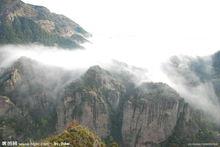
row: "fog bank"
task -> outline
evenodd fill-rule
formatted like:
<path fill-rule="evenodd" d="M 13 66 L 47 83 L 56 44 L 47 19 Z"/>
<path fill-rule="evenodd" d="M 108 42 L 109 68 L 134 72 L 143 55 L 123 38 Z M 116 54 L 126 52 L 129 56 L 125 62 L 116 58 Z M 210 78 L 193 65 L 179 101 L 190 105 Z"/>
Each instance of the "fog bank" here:
<path fill-rule="evenodd" d="M 189 69 L 189 63 L 194 60 L 198 56 L 208 56 L 212 54 L 216 51 L 215 49 L 202 51 L 204 49 L 192 51 L 183 49 L 178 49 L 158 48 L 157 43 L 153 48 L 149 48 L 149 43 L 151 47 L 156 42 L 146 42 L 144 37 L 130 36 L 119 36 L 114 38 L 103 36 L 95 36 L 91 39 L 91 43 L 84 44 L 86 49 L 66 50 L 55 47 L 47 47 L 36 45 L 30 45 L 18 46 L 12 45 L 2 46 L 0 49 L 0 54 L 1 60 L 0 67 L 6 67 L 8 66 L 22 56 L 35 60 L 45 65 L 47 65 L 61 68 L 65 70 L 77 70 L 86 71 L 90 66 L 97 65 L 111 70 L 120 71 L 120 69 L 127 70 L 135 76 L 135 81 L 138 85 L 142 82 L 162 82 L 166 83 L 176 90 L 186 101 L 200 109 L 201 109 L 216 117 L 219 111 L 220 113 L 220 107 L 216 102 L 218 98 L 215 93 L 212 83 L 209 81 L 201 82 L 197 74 Z M 175 56 L 180 57 L 184 54 L 186 58 L 182 58 L 177 68 L 174 68 L 170 61 L 170 57 Z M 191 80 L 197 82 L 196 85 L 187 84 Z M 209 61 L 205 67 L 210 67 L 211 61 Z M 186 60 L 188 56 L 191 60 Z M 181 68 L 181 72 L 177 71 Z M 205 72 L 212 72 L 208 70 Z M 220 118 L 216 119 L 220 120 Z"/>

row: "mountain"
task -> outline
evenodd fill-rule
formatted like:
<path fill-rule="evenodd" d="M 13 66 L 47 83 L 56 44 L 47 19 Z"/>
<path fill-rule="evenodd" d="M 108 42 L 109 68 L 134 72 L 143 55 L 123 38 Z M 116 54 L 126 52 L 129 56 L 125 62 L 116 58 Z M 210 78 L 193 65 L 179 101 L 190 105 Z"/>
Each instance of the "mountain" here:
<path fill-rule="evenodd" d="M 220 101 L 219 84 L 220 80 L 219 73 L 220 75 L 219 69 L 220 61 L 219 52 L 218 52 L 214 54 L 214 55 L 206 57 L 194 57 L 196 58 L 189 57 L 183 56 L 185 57 L 178 57 L 176 56 L 171 58 L 167 65 L 164 67 L 165 71 L 170 79 L 175 82 L 175 83 L 177 87 L 179 86 L 182 92 L 181 94 L 187 97 L 187 93 L 190 93 L 188 100 L 196 106 L 196 104 L 200 102 L 203 108 L 213 112 L 208 113 L 217 114 L 213 117 L 217 120 L 215 121 L 220 121 L 220 116 L 217 115 L 219 111 L 220 111 Z M 194 101 L 189 99 L 193 99 L 194 96 Z M 204 107 L 208 106 L 208 108 Z"/>
<path fill-rule="evenodd" d="M 48 46 L 58 46 L 64 48 L 81 48 L 80 44 L 88 41 L 87 38 L 91 35 L 82 28 L 82 27 L 65 16 L 52 13 L 46 8 L 42 6 L 38 6 L 27 4 L 19 0 L 0 0 L 0 44 L 28 44 L 33 43 L 42 44 Z"/>
<path fill-rule="evenodd" d="M 0 140 L 16 140 L 19 142 L 28 142 L 32 141 L 49 143 L 52 147 L 56 141 L 59 145 L 65 142 L 72 144 L 69 146 L 80 146 L 115 147 L 119 146 L 126 147 L 156 147 L 187 146 L 191 143 L 220 143 L 220 118 L 219 114 L 220 110 L 220 52 L 218 52 L 209 57 L 199 57 L 195 58 L 183 56 L 181 57 L 172 57 L 168 63 L 164 65 L 164 70 L 173 83 L 177 91 L 165 83 L 143 82 L 143 80 L 148 78 L 145 76 L 147 71 L 139 68 L 115 61 L 114 66 L 108 68 L 104 68 L 97 65 L 89 68 L 85 71 L 73 71 L 45 65 L 23 56 L 4 67 L 0 66 Z M 10 44 L 30 44 L 34 43 L 49 46 L 55 46 L 63 48 L 82 48 L 81 44 L 88 41 L 90 34 L 76 23 L 64 16 L 52 13 L 45 7 L 27 4 L 19 0 L 0 0 L 0 41 L 1 45 Z M 0 55 L 0 65 L 2 65 L 7 57 L 2 51 Z"/>
<path fill-rule="evenodd" d="M 220 56 L 220 52 L 216 52 L 216 53 L 210 56 L 202 57 L 198 57 L 176 56 L 172 57 L 168 63 L 164 66 L 164 70 L 167 74 L 169 78 L 175 82 L 175 86 L 178 87 L 181 95 L 184 96 L 185 100 L 189 102 L 189 107 L 193 107 L 198 111 L 192 111 L 187 108 L 182 114 L 189 113 L 191 114 L 188 116 L 183 116 L 178 123 L 177 127 L 171 137 L 167 141 L 175 144 L 179 141 L 179 144 L 183 144 L 187 142 L 220 142 L 220 136 L 219 132 L 220 128 L 219 126 L 220 118 L 219 114 L 220 110 L 220 96 L 219 89 L 220 83 L 219 74 Z M 196 134 L 191 132 L 197 132 Z M 191 138 L 188 137 L 191 136 Z"/>
<path fill-rule="evenodd" d="M 52 133 L 55 129 L 55 121 L 56 115 L 54 112 L 55 108 L 55 104 L 53 101 L 53 94 L 51 91 L 52 87 L 49 83 L 48 85 L 41 83 L 49 78 L 45 78 L 45 74 L 39 72 L 39 66 L 30 60 L 26 58 L 22 58 L 17 61 L 9 68 L 3 69 L 0 80 L 0 89 L 1 93 L 0 95 L 7 96 L 19 113 L 19 115 L 15 114 L 14 113 L 15 117 L 10 117 L 10 115 L 5 114 L 1 121 L 3 124 L 6 120 L 5 126 L 11 128 L 14 133 L 13 137 L 19 140 L 27 139 L 32 138 L 37 138 L 45 136 L 49 133 Z M 10 138 L 12 136 L 7 136 Z"/>
<path fill-rule="evenodd" d="M 199 109 L 193 107 L 189 104 L 174 90 L 166 84 L 162 83 L 154 83 L 148 82 L 137 85 L 130 79 L 124 80 L 127 75 L 116 73 L 110 70 L 106 70 L 98 66 L 92 66 L 85 72 L 80 74 L 72 71 L 65 71 L 58 68 L 46 66 L 24 57 L 22 57 L 15 62 L 9 67 L 0 69 L 0 102 L 1 106 L 0 113 L 0 140 L 16 139 L 20 141 L 35 140 L 35 141 L 47 138 L 50 140 L 69 139 L 65 129 L 73 122 L 77 123 L 88 128 L 99 136 L 107 145 L 116 143 L 122 146 L 131 147 L 135 146 L 139 147 L 150 146 L 170 146 L 174 145 L 178 146 L 193 142 L 218 141 L 220 130 L 218 125 L 207 119 L 207 115 Z M 80 136 L 82 140 L 88 138 Z M 72 129 L 76 133 L 79 131 Z"/>

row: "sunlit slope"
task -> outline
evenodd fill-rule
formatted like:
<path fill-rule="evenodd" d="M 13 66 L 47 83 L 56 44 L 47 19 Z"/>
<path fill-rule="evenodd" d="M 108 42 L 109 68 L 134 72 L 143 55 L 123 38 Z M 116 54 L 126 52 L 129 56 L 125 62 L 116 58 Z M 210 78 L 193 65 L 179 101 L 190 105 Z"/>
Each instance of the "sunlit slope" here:
<path fill-rule="evenodd" d="M 0 0 L 0 44 L 26 44 L 35 43 L 42 44 L 48 46 L 57 46 L 65 48 L 75 48 L 80 47 L 80 43 L 88 41 L 85 39 L 91 35 L 87 32 L 80 26 L 65 16 L 52 13 L 46 8 L 41 6 L 36 6 L 24 3 L 19 0 Z"/>

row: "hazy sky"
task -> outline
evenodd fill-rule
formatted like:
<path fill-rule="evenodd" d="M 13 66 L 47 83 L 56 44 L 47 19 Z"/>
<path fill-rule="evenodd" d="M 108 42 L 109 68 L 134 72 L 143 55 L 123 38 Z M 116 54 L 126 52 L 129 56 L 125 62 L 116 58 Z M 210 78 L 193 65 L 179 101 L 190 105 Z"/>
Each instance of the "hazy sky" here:
<path fill-rule="evenodd" d="M 114 59 L 141 67 L 145 67 L 152 70 L 158 71 L 161 63 L 171 56 L 180 54 L 197 56 L 202 56 L 211 54 L 220 49 L 220 2 L 216 0 L 186 0 L 182 1 L 176 0 L 122 0 L 24 0 L 24 1 L 32 4 L 45 6 L 53 12 L 63 14 L 75 21 L 88 31 L 92 33 L 94 37 L 92 38 L 93 46 L 88 47 L 89 52 L 81 53 L 79 54 L 85 59 L 97 60 Z M 68 63 L 66 57 L 61 61 Z M 161 76 L 152 74 L 157 78 Z M 58 54 L 53 56 L 60 56 Z"/>
<path fill-rule="evenodd" d="M 94 39 L 90 39 L 94 42 L 93 50 L 95 52 L 99 47 L 99 54 L 104 50 L 104 54 L 129 63 L 138 65 L 143 64 L 147 66 L 153 66 L 152 62 L 162 62 L 158 60 L 164 59 L 165 60 L 172 55 L 184 54 L 189 55 L 206 55 L 211 54 L 220 48 L 220 2 L 216 0 L 186 0 L 182 1 L 174 0 L 152 0 L 73 0 L 23 0 L 26 2 L 38 5 L 42 5 L 47 7 L 53 12 L 59 13 L 68 16 L 94 35 Z M 152 60 L 158 58 L 156 61 Z"/>
<path fill-rule="evenodd" d="M 66 15 L 78 23 L 94 35 L 104 35 L 110 37 L 136 37 L 139 41 L 144 42 L 146 48 L 150 49 L 150 48 L 170 50 L 179 50 L 181 54 L 185 49 L 187 53 L 196 53 L 205 54 L 220 48 L 220 2 L 216 0 L 186 0 L 182 1 L 174 0 L 152 0 L 78 0 L 23 0 L 26 2 L 39 5 L 44 5 L 52 11 L 58 13 Z"/>

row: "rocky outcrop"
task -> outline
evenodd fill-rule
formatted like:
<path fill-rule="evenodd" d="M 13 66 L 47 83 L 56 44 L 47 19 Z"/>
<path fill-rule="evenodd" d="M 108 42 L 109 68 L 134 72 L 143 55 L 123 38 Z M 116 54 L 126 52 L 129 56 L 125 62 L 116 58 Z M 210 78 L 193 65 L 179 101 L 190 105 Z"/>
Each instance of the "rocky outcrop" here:
<path fill-rule="evenodd" d="M 21 82 L 21 76 L 18 70 L 16 69 L 12 69 L 9 73 L 5 73 L 7 74 L 3 76 L 1 80 L 2 80 L 1 82 L 3 83 L 2 86 L 4 89 L 4 91 L 10 92 L 10 91 L 15 89 L 17 84 L 19 83 L 20 80 Z"/>
<path fill-rule="evenodd" d="M 158 144 L 166 140 L 170 136 L 171 136 L 178 120 L 180 114 L 183 110 L 184 101 L 174 90 L 165 84 L 161 83 L 145 83 L 140 86 L 131 88 L 131 86 L 119 79 L 113 74 L 97 66 L 93 66 L 81 78 L 81 79 L 72 83 L 66 87 L 62 100 L 62 107 L 57 108 L 58 116 L 58 128 L 62 129 L 69 123 L 74 120 L 75 120 L 93 130 L 103 138 L 107 138 L 111 136 L 123 146 L 145 146 L 153 144 Z"/>
<path fill-rule="evenodd" d="M 4 96 L 0 96 L 0 139 L 10 139 L 18 137 L 16 134 L 16 124 L 13 124 L 16 122 L 13 122 L 14 118 L 20 117 L 21 116 L 20 113 L 21 113 L 20 111 L 8 97 Z"/>
<path fill-rule="evenodd" d="M 104 70 L 97 66 L 94 66 L 89 69 L 80 80 L 72 83 L 66 87 L 64 95 L 62 100 L 63 104 L 63 107 L 59 107 L 58 112 L 58 127 L 63 127 L 67 124 L 74 120 L 78 121 L 79 123 L 84 125 L 95 131 L 99 135 L 104 138 L 110 137 L 111 127 L 111 115 L 118 107 L 121 96 L 122 97 L 124 90 L 123 86 L 119 82 L 114 79 L 110 73 Z M 63 114 L 59 113 L 62 112 Z"/>
<path fill-rule="evenodd" d="M 32 139 L 40 138 L 54 132 L 57 120 L 56 111 L 56 90 L 54 90 L 59 88 L 56 86 L 59 79 L 55 80 L 50 74 L 55 75 L 63 71 L 59 70 L 52 70 L 48 68 L 45 69 L 42 65 L 38 64 L 38 63 L 26 58 L 21 58 L 13 64 L 8 68 L 4 69 L 0 77 L 0 95 L 3 95 L 9 97 L 8 101 L 12 103 L 14 107 L 11 105 L 6 105 L 7 103 L 2 103 L 5 107 L 2 111 L 6 112 L 6 108 L 10 106 L 10 107 L 18 109 L 20 113 L 13 117 L 9 117 L 8 118 L 9 114 L 2 116 L 2 122 L 8 122 L 7 124 L 13 128 L 15 128 L 15 136 L 21 140 L 25 139 L 34 138 Z M 4 138 L 8 138 L 5 135 Z M 62 87 L 62 85 L 57 85 Z"/>
<path fill-rule="evenodd" d="M 167 139 L 171 135 L 173 130 L 176 125 L 179 115 L 183 110 L 183 100 L 176 92 L 166 85 L 161 83 L 156 84 L 154 83 L 146 83 L 137 89 L 136 95 L 135 95 L 129 100 L 124 104 L 123 117 L 123 124 L 122 128 L 123 140 L 125 146 L 138 147 L 145 146 L 153 144 L 158 144 Z"/>
<path fill-rule="evenodd" d="M 4 96 L 0 96 L 0 117 L 5 116 L 3 115 L 8 115 L 13 114 L 15 110 L 15 106 L 14 105 L 9 98 Z"/>
<path fill-rule="evenodd" d="M 202 118 L 207 119 L 205 115 L 200 114 L 201 111 L 192 109 L 179 95 L 178 93 L 167 85 L 162 83 L 144 83 L 139 86 L 136 86 L 130 81 L 120 77 L 118 73 L 111 73 L 103 69 L 98 66 L 94 66 L 89 69 L 82 77 L 69 85 L 66 88 L 59 105 L 59 109 L 57 109 L 58 119 L 58 128 L 62 129 L 69 123 L 74 120 L 75 120 L 95 131 L 99 135 L 107 140 L 112 137 L 116 141 L 122 146 L 131 147 L 157 146 L 166 144 L 164 145 L 173 145 L 165 142 L 174 136 L 176 130 L 181 129 L 182 135 L 189 139 L 184 142 L 189 142 L 191 137 L 197 138 L 197 141 L 201 139 L 198 134 L 201 129 L 200 124 L 207 124 L 199 119 Z M 185 125 L 178 125 L 180 121 Z M 191 130 L 191 133 L 187 133 L 187 130 Z M 214 138 L 213 136 L 209 136 L 210 138 Z M 203 128 L 208 128 L 207 126 Z"/>
<path fill-rule="evenodd" d="M 207 119 L 207 114 L 198 109 L 196 109 L 192 107 L 188 104 L 184 104 L 184 107 L 183 112 L 181 112 L 180 116 L 174 129 L 172 135 L 163 142 L 162 141 L 161 146 L 189 146 L 189 144 L 196 143 L 204 144 L 209 143 L 217 143 L 220 141 L 219 138 L 219 130 L 220 132 L 219 124 L 217 124 L 212 120 L 214 119 Z"/>

